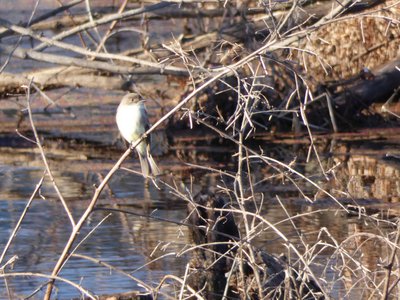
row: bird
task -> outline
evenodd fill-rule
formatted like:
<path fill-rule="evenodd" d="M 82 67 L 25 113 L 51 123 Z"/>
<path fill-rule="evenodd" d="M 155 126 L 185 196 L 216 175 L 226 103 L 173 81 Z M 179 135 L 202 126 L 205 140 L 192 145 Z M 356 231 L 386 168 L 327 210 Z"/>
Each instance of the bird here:
<path fill-rule="evenodd" d="M 140 94 L 132 92 L 125 95 L 122 99 L 117 109 L 116 118 L 116 122 L 121 135 L 130 144 L 137 140 L 150 128 L 150 124 L 147 112 L 144 103 L 145 101 Z M 154 176 L 160 175 L 160 171 L 153 158 L 150 152 L 151 144 L 151 138 L 146 137 L 135 147 L 138 154 L 141 167 L 142 174 L 145 179 L 151 175 Z"/>

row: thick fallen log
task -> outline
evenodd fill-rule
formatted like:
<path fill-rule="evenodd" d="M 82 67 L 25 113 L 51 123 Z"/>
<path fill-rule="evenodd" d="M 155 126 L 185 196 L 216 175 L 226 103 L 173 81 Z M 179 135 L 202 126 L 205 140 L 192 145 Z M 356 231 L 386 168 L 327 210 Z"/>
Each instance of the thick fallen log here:
<path fill-rule="evenodd" d="M 381 105 L 393 96 L 398 93 L 398 88 L 400 85 L 400 72 L 398 68 L 400 61 L 400 56 L 398 58 L 387 63 L 374 71 L 365 69 L 358 75 L 348 79 L 339 81 L 331 81 L 321 88 L 321 96 L 317 102 L 312 104 L 307 107 L 307 117 L 310 122 L 319 126 L 324 120 L 320 117 L 330 115 L 330 121 L 334 128 L 335 132 L 344 130 L 350 126 L 358 124 L 366 124 L 370 121 L 364 111 L 370 108 L 372 104 L 380 103 Z M 383 105 L 381 111 L 377 111 L 371 115 L 373 120 L 378 120 L 382 119 L 380 113 L 385 113 L 386 106 Z"/>
<path fill-rule="evenodd" d="M 360 76 L 357 81 L 347 86 L 344 86 L 344 91 L 335 97 L 333 98 L 333 102 L 336 107 L 336 113 L 343 117 L 349 118 L 360 113 L 364 109 L 377 102 L 384 102 L 392 96 L 395 91 L 400 85 L 400 72 L 399 68 L 400 62 L 400 56 L 397 59 L 390 62 L 383 66 L 375 72 L 367 71 L 367 76 Z"/>
<path fill-rule="evenodd" d="M 31 79 L 41 90 L 46 90 L 68 86 L 71 87 L 75 87 L 100 88 L 106 90 L 127 90 L 130 86 L 128 81 L 118 77 L 113 77 L 97 75 L 92 72 L 80 68 L 68 67 L 59 67 L 54 68 L 25 73 L 17 74 L 8 73 L 4 72 L 0 74 L 0 95 L 25 93 L 22 87 L 28 85 Z"/>
<path fill-rule="evenodd" d="M 116 65 L 111 63 L 100 61 L 94 61 L 86 59 L 76 58 L 67 56 L 41 52 L 30 49 L 25 49 L 21 47 L 16 47 L 0 44 L 0 54 L 8 56 L 12 55 L 13 56 L 22 59 L 29 59 L 58 65 L 82 67 L 99 71 L 130 75 L 158 74 L 162 73 L 167 74 L 182 75 L 182 73 L 186 74 L 185 70 L 171 69 L 165 67 L 160 63 L 158 67 L 146 66 L 138 67 L 132 66 Z M 112 54 L 107 55 L 112 58 Z M 129 58 L 125 59 L 129 61 Z"/>

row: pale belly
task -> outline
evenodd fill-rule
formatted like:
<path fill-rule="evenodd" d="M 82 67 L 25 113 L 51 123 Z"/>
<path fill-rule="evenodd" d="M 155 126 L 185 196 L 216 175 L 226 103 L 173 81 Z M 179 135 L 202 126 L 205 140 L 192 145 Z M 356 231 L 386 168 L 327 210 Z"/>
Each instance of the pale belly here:
<path fill-rule="evenodd" d="M 140 106 L 136 105 L 131 106 L 126 106 L 122 109 L 118 108 L 116 118 L 117 125 L 121 134 L 124 139 L 130 143 L 135 142 L 145 131 L 145 127 L 143 123 L 143 120 Z M 145 143 L 141 142 L 136 148 L 140 154 L 145 154 Z"/>

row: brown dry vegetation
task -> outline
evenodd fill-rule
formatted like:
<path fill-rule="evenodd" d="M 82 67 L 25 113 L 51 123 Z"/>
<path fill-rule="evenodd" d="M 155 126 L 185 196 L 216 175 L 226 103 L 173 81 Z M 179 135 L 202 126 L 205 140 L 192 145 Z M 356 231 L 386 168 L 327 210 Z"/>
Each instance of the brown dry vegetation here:
<path fill-rule="evenodd" d="M 400 33 L 398 21 L 398 17 L 400 14 L 400 8 L 397 1 L 386 1 L 357 13 L 343 15 L 341 19 L 326 25 L 311 33 L 304 43 L 298 46 L 302 49 L 301 55 L 303 51 L 313 54 L 311 55 L 304 55 L 303 68 L 308 70 L 306 72 L 318 82 L 322 82 L 334 80 L 344 80 L 356 75 L 364 68 L 374 70 L 381 67 L 387 63 L 398 58 L 400 54 L 399 49 Z M 296 57 L 301 63 L 301 57 Z"/>

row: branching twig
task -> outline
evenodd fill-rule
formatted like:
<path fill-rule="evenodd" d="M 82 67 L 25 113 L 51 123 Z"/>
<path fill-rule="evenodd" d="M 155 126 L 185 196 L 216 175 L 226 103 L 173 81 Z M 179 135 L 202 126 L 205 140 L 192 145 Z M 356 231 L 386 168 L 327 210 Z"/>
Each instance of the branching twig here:
<path fill-rule="evenodd" d="M 176 4 L 168 2 L 161 2 L 159 3 L 140 8 L 129 10 L 125 12 L 113 14 L 91 22 L 86 23 L 61 33 L 53 37 L 53 40 L 61 40 L 76 33 L 101 25 L 118 20 L 124 19 L 133 16 L 160 9 L 171 6 L 176 5 Z M 42 43 L 34 48 L 35 51 L 41 51 L 48 47 L 48 44 Z"/>
<path fill-rule="evenodd" d="M 0 257 L 0 265 L 1 265 L 6 254 L 12 242 L 21 226 L 22 222 L 26 215 L 29 209 L 32 202 L 42 186 L 46 173 L 46 171 L 44 175 L 43 175 L 38 183 L 35 188 L 22 213 L 9 238 L 9 239 L 6 244 Z"/>
<path fill-rule="evenodd" d="M 396 255 L 397 255 L 399 248 L 398 250 L 400 239 L 400 223 L 398 220 L 396 236 L 394 243 L 395 247 L 392 247 L 392 251 L 389 258 L 388 257 L 388 262 L 386 266 L 385 267 L 385 277 L 384 281 L 382 298 L 380 299 L 384 300 L 388 299 L 388 298 L 390 294 L 390 288 L 389 288 L 391 281 L 391 274 L 393 271 L 393 267 L 396 259 Z"/>
<path fill-rule="evenodd" d="M 88 297 L 93 300 L 97 300 L 98 299 L 87 290 L 83 288 L 79 285 L 65 278 L 58 276 L 54 276 L 40 273 L 26 272 L 16 272 L 12 273 L 0 274 L 0 278 L 17 277 L 33 277 L 46 278 L 52 280 L 58 280 L 66 283 L 77 289 L 79 291 L 84 295 Z"/>
<path fill-rule="evenodd" d="M 55 190 L 64 208 L 64 209 L 68 216 L 73 227 L 75 227 L 75 221 L 67 204 L 64 198 L 59 189 L 51 170 L 47 161 L 47 159 L 39 137 L 37 133 L 32 114 L 30 103 L 31 99 L 30 98 L 30 86 L 32 83 L 32 81 L 28 87 L 27 85 L 27 107 L 30 123 L 34 136 L 35 136 L 36 144 L 39 149 L 42 159 L 43 162 L 45 166 L 47 174 L 49 178 L 52 183 Z"/>

